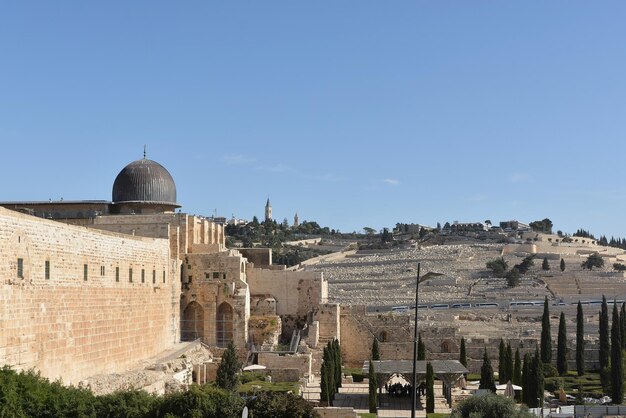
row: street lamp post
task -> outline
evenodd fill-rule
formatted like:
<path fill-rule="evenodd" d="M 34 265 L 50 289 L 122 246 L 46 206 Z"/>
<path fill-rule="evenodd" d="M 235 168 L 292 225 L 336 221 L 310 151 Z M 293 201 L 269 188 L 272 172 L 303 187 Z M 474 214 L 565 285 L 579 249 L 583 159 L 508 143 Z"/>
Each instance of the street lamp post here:
<path fill-rule="evenodd" d="M 416 414 L 416 402 L 417 378 L 416 376 L 418 344 L 418 299 L 419 293 L 420 271 L 420 267 L 421 263 L 418 263 L 417 272 L 416 288 L 415 297 L 415 314 L 414 333 L 413 356 L 413 371 L 411 403 L 411 418 L 415 418 Z"/>

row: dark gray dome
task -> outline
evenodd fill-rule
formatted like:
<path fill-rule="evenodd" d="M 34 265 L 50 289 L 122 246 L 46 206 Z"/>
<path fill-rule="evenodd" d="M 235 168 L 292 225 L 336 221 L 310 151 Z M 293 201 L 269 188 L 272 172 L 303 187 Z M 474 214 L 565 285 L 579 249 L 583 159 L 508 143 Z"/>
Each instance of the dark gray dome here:
<path fill-rule="evenodd" d="M 169 172 L 161 165 L 154 161 L 145 158 L 132 162 L 122 169 L 116 178 L 113 186 L 112 197 L 113 203 L 135 202 L 148 203 L 158 203 L 176 205 L 176 187 L 173 179 Z"/>

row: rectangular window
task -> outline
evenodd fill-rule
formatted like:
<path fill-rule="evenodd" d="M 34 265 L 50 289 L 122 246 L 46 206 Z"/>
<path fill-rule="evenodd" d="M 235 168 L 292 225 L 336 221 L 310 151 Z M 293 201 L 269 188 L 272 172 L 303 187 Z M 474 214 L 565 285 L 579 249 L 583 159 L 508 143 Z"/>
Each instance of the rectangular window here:
<path fill-rule="evenodd" d="M 133 281 L 132 279 L 132 268 L 129 268 L 129 282 L 133 283 L 131 282 Z"/>
<path fill-rule="evenodd" d="M 100 270 L 101 276 L 105 276 L 105 266 L 101 266 L 101 269 Z"/>
<path fill-rule="evenodd" d="M 165 270 L 163 270 L 162 275 L 162 279 L 163 283 L 166 283 L 166 274 Z"/>
<path fill-rule="evenodd" d="M 142 269 L 141 272 L 141 282 L 144 283 L 145 283 L 145 269 Z"/>
<path fill-rule="evenodd" d="M 156 270 L 153 270 L 152 275 L 152 281 L 154 285 L 156 282 Z"/>
<path fill-rule="evenodd" d="M 220 274 L 218 273 L 220 272 L 213 272 L 213 279 L 219 279 Z"/>
<path fill-rule="evenodd" d="M 45 262 L 45 279 L 48 280 L 50 279 L 50 262 L 51 261 L 47 260 Z"/>
<path fill-rule="evenodd" d="M 119 282 L 120 276 L 119 267 L 116 267 L 115 276 L 116 282 Z"/>
<path fill-rule="evenodd" d="M 17 261 L 17 277 L 20 278 L 24 278 L 23 271 L 23 258 L 18 258 Z"/>
<path fill-rule="evenodd" d="M 88 280 L 88 264 L 84 264 L 84 269 L 83 280 L 86 281 Z"/>

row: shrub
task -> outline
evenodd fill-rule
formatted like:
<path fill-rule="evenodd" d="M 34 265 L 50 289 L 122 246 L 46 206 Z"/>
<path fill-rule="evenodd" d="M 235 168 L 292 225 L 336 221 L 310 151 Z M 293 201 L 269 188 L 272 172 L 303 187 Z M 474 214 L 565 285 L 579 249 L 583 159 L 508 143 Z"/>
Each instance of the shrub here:
<path fill-rule="evenodd" d="M 451 418 L 471 418 L 475 417 L 488 418 L 531 418 L 534 416 L 524 407 L 518 407 L 513 399 L 493 394 L 471 397 L 460 403 L 452 413 Z"/>

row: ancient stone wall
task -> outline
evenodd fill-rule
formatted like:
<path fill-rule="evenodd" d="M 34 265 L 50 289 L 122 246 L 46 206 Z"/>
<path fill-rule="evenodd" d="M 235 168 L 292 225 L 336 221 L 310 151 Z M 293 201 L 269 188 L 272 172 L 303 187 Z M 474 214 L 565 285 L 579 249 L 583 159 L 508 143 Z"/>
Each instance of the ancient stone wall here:
<path fill-rule="evenodd" d="M 239 248 L 238 251 L 253 264 L 258 267 L 267 267 L 272 265 L 272 248 Z"/>
<path fill-rule="evenodd" d="M 180 305 L 182 321 L 182 338 L 187 341 L 199 338 L 207 345 L 225 347 L 231 340 L 239 347 L 246 347 L 248 340 L 248 320 L 250 316 L 250 295 L 248 285 L 245 280 L 246 276 L 246 260 L 236 251 L 232 250 L 213 254 L 187 254 L 184 258 L 182 271 L 183 283 L 183 293 L 180 300 Z"/>
<path fill-rule="evenodd" d="M 250 293 L 254 295 L 271 295 L 277 300 L 276 309 L 278 315 L 293 315 L 301 317 L 305 316 L 321 303 L 325 303 L 327 296 L 327 284 L 321 272 L 290 271 L 286 270 L 278 271 L 255 268 L 249 268 L 247 274 L 247 280 L 250 286 Z"/>
<path fill-rule="evenodd" d="M 341 337 L 341 307 L 337 304 L 322 304 L 313 310 L 313 321 L 319 322 L 318 329 L 319 336 L 318 338 L 320 343 L 325 343 L 336 338 L 342 343 Z"/>
<path fill-rule="evenodd" d="M 0 209 L 0 365 L 9 365 L 18 369 L 36 368 L 46 377 L 72 383 L 94 374 L 122 372 L 138 362 L 159 353 L 179 340 L 179 318 L 180 282 L 177 275 L 178 263 L 170 258 L 170 248 L 167 240 L 127 236 L 75 226 Z"/>
<path fill-rule="evenodd" d="M 271 353 L 265 353 L 263 352 L 258 354 L 258 364 L 265 366 L 269 369 L 298 369 L 301 377 L 307 376 L 311 374 L 311 369 L 312 357 L 311 353 L 296 354 L 290 355 L 282 355 Z"/>
<path fill-rule="evenodd" d="M 223 250 L 225 243 L 224 227 L 205 218 L 179 213 L 163 213 L 161 214 L 101 216 L 94 218 L 92 227 L 126 234 L 159 238 L 169 238 L 172 246 L 178 247 L 180 258 L 184 253 L 213 252 Z M 168 234 L 168 227 L 171 231 Z M 174 235 L 173 231 L 178 231 Z"/>

